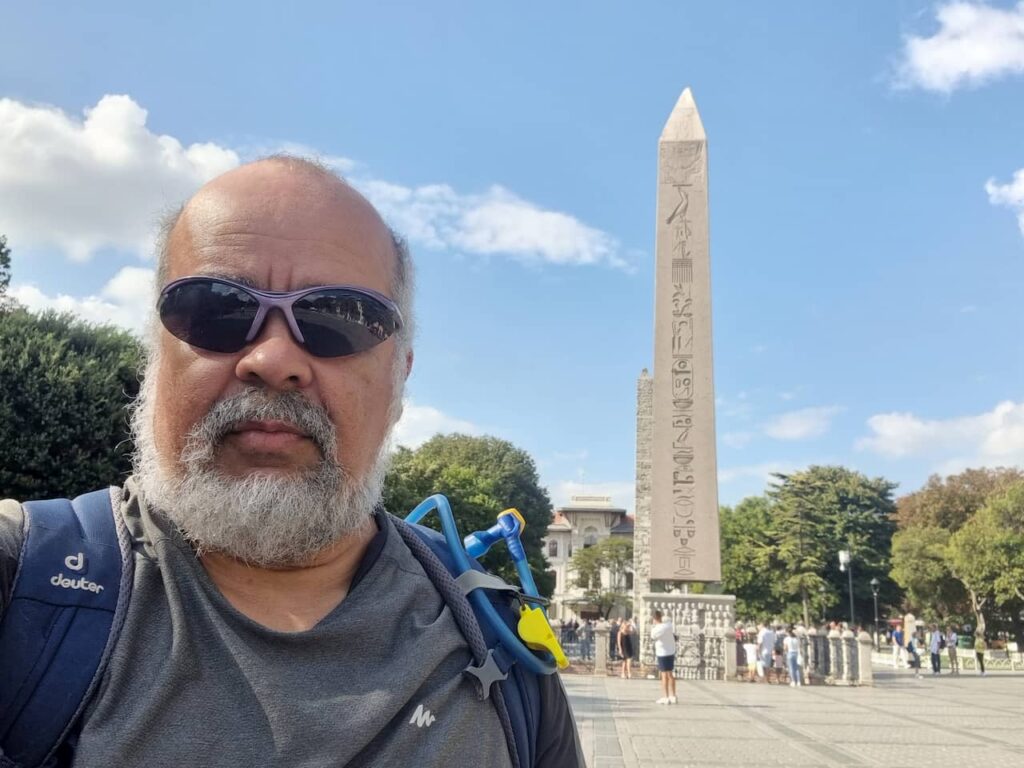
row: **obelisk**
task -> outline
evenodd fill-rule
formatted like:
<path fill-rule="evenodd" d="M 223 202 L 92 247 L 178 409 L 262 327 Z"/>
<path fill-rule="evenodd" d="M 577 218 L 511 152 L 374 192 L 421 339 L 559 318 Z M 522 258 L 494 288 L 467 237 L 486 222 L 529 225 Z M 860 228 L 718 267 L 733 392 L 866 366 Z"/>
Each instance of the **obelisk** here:
<path fill-rule="evenodd" d="M 650 505 L 650 579 L 687 582 L 720 581 L 720 560 L 713 374 L 708 201 L 708 165 L 706 133 L 689 87 L 680 96 L 665 125 L 659 141 L 655 283 L 655 320 L 653 372 Z"/>

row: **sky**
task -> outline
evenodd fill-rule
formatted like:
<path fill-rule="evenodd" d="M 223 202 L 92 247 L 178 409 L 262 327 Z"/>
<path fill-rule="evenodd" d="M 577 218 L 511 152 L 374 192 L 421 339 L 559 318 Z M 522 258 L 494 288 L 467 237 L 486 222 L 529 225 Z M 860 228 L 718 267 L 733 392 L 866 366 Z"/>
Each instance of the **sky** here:
<path fill-rule="evenodd" d="M 342 173 L 410 240 L 417 267 L 417 357 L 395 441 L 414 448 L 438 431 L 497 435 L 530 452 L 556 506 L 577 493 L 607 494 L 630 511 L 634 505 L 636 379 L 652 363 L 654 218 L 658 135 L 682 89 L 691 87 L 708 135 L 719 500 L 727 505 L 764 490 L 771 472 L 837 463 L 899 483 L 898 494 L 914 491 L 931 475 L 976 466 L 1024 465 L 1024 2 L 650 3 L 281 2 L 71 3 L 43 0 L 0 7 L 0 227 L 13 249 L 12 294 L 29 307 L 70 309 L 89 319 L 140 329 L 151 302 L 153 231 L 159 216 L 211 178 L 251 158 L 281 150 L 318 157 Z"/>

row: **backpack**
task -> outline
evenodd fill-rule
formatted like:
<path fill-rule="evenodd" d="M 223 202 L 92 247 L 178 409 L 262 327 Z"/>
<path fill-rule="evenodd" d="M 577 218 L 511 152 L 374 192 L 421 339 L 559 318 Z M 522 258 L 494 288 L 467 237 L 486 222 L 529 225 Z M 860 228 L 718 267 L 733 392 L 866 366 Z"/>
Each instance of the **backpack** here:
<path fill-rule="evenodd" d="M 133 581 L 133 559 L 129 535 L 117 508 L 121 491 L 113 487 L 83 495 L 71 501 L 65 499 L 25 502 L 24 540 L 10 600 L 0 623 L 0 768 L 54 768 L 71 763 L 82 713 L 98 687 L 126 616 Z M 501 645 L 498 631 L 480 617 L 466 595 L 475 589 L 484 589 L 487 599 L 514 633 L 518 616 L 513 604 L 517 590 L 487 573 L 471 557 L 472 571 L 455 580 L 456 566 L 442 536 L 433 530 L 391 517 L 395 527 L 447 604 L 475 659 L 465 671 L 472 677 L 483 700 L 493 695 L 495 708 L 504 731 L 514 767 L 528 768 L 534 764 L 540 720 L 540 686 L 537 674 L 515 663 L 515 657 Z"/>

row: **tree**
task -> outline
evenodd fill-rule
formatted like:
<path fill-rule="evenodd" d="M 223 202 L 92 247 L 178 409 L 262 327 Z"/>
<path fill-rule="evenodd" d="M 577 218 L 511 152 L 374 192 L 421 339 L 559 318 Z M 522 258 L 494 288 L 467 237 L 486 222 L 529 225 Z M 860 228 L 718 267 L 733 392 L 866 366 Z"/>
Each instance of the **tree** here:
<path fill-rule="evenodd" d="M 986 609 L 993 605 L 1003 606 L 1016 600 L 1024 600 L 1024 483 L 1020 483 L 996 494 L 951 537 L 948 552 L 952 572 L 962 582 L 968 593 L 978 627 L 983 630 L 986 625 Z"/>
<path fill-rule="evenodd" d="M 980 520 L 954 544 L 952 537 L 972 522 L 989 500 L 1024 481 L 1024 472 L 1015 468 L 974 468 L 944 478 L 933 474 L 920 490 L 898 499 L 896 517 L 900 531 L 894 539 L 893 577 L 908 590 L 909 607 L 917 613 L 939 619 L 951 617 L 959 619 L 973 614 L 977 622 L 984 623 L 984 611 L 992 607 L 992 593 L 979 585 L 984 563 L 985 536 L 994 530 L 990 521 Z M 970 560 L 975 556 L 983 558 L 977 564 Z"/>
<path fill-rule="evenodd" d="M 916 525 L 894 533 L 892 547 L 892 566 L 891 575 L 894 581 L 904 589 L 910 605 L 927 619 L 939 621 L 954 617 L 960 619 L 965 617 L 964 609 L 967 599 L 967 594 L 962 584 L 954 575 L 950 567 L 948 550 L 951 534 L 947 529 L 931 525 Z"/>
<path fill-rule="evenodd" d="M 894 505 L 892 493 L 897 485 L 883 478 L 869 478 L 860 473 L 839 466 L 811 466 L 806 470 L 788 475 L 777 473 L 768 494 L 772 502 L 772 513 L 768 533 L 773 549 L 771 554 L 777 594 L 791 602 L 791 596 L 799 596 L 803 620 L 809 623 L 811 603 L 814 595 L 844 594 L 848 592 L 847 578 L 838 570 L 838 550 L 849 549 L 855 571 L 853 585 L 857 616 L 870 615 L 873 602 L 869 581 L 875 577 L 881 582 L 881 604 L 892 603 L 896 591 L 889 577 Z"/>
<path fill-rule="evenodd" d="M 589 547 L 580 548 L 575 551 L 570 562 L 570 569 L 575 573 L 577 586 L 585 590 L 585 600 L 596 607 L 603 618 L 607 619 L 613 609 L 617 606 L 625 606 L 629 611 L 629 599 L 626 592 L 626 575 L 633 563 L 633 543 L 630 539 L 611 536 Z M 608 572 L 609 578 L 606 587 L 603 577 L 604 572 Z"/>
<path fill-rule="evenodd" d="M 736 609 L 739 616 L 768 616 L 778 614 L 784 607 L 772 587 L 774 580 L 771 573 L 772 547 L 765 534 L 771 525 L 772 503 L 766 496 L 752 496 L 744 499 L 734 508 L 723 506 L 720 511 L 721 550 L 722 554 L 722 580 L 724 591 L 737 597 Z"/>
<path fill-rule="evenodd" d="M 11 275 L 11 250 L 8 246 L 6 236 L 0 234 L 0 309 L 5 307 L 8 300 L 7 291 L 9 287 Z"/>
<path fill-rule="evenodd" d="M 396 451 L 384 485 L 384 501 L 388 509 L 397 515 L 405 515 L 430 494 L 441 493 L 448 498 L 462 535 L 491 527 L 500 512 L 510 507 L 516 508 L 527 521 L 521 538 L 540 593 L 548 597 L 555 587 L 540 545 L 552 518 L 552 507 L 547 492 L 540 485 L 535 463 L 528 453 L 499 438 L 452 434 L 435 436 L 415 450 L 401 447 Z M 511 583 L 519 583 L 514 567 L 502 544 L 497 544 L 481 559 L 483 565 Z M 422 522 L 440 530 L 438 518 L 432 514 Z"/>
<path fill-rule="evenodd" d="M 38 316 L 20 307 L 0 314 L 0 496 L 23 500 L 54 497 L 69 497 L 121 481 L 130 471 L 131 448 L 126 406 L 137 393 L 143 351 L 138 341 L 126 332 L 111 327 L 90 325 L 68 314 L 44 313 Z"/>

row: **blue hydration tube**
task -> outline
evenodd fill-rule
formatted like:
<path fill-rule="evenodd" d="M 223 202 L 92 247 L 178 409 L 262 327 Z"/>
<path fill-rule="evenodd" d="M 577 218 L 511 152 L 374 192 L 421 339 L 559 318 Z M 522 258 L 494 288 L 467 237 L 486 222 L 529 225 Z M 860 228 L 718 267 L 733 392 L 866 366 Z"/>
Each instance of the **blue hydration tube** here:
<path fill-rule="evenodd" d="M 545 675 L 555 673 L 557 666 L 550 654 L 545 652 L 546 658 L 541 658 L 534 654 L 508 626 L 481 589 L 473 589 L 467 595 L 478 616 L 483 616 L 497 635 L 502 645 L 532 672 Z M 436 509 L 441 522 L 442 532 L 457 569 L 456 577 L 473 569 L 469 556 L 459 535 L 450 504 L 443 494 L 434 494 L 416 506 L 404 520 L 411 524 L 419 523 L 431 510 Z M 515 536 L 505 537 L 521 581 L 524 594 L 535 597 L 539 595 L 520 540 Z M 501 535 L 493 533 L 489 532 L 480 532 L 467 537 L 474 552 L 481 554 Z"/>

